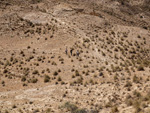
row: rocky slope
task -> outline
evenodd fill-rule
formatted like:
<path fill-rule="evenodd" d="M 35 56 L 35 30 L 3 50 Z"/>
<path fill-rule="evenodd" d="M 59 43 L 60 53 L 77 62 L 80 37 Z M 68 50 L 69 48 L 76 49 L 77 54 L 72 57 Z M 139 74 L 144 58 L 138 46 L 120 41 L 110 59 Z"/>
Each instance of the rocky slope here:
<path fill-rule="evenodd" d="M 150 13 L 149 0 L 94 0 L 28 0 L 24 1 L 20 0 L 0 0 L 0 84 L 0 112 L 4 113 L 8 112 L 33 113 L 37 112 L 44 113 L 52 112 L 59 113 L 113 113 L 117 112 L 122 113 L 149 113 L 150 111 L 150 80 Z M 72 56 L 69 50 L 73 50 Z M 65 52 L 67 47 L 67 55 Z M 77 54 L 79 51 L 79 57 Z"/>

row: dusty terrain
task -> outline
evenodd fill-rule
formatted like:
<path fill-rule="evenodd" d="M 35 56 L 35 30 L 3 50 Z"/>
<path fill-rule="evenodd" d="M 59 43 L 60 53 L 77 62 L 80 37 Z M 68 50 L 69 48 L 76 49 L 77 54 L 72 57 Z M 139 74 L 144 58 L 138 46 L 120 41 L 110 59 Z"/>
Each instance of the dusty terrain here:
<path fill-rule="evenodd" d="M 75 113 L 150 113 L 150 0 L 64 0 L 0 0 L 0 113 Z M 70 52 L 71 48 L 73 51 L 72 56 Z M 65 52 L 67 47 L 67 55 Z M 79 52 L 79 56 L 77 55 L 77 51 Z"/>

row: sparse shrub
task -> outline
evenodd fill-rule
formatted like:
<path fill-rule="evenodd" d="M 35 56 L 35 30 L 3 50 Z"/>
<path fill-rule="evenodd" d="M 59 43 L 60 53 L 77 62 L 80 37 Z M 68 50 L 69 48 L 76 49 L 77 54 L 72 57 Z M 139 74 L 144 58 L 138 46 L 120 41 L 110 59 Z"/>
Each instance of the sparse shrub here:
<path fill-rule="evenodd" d="M 83 39 L 84 43 L 89 43 L 90 41 L 88 38 L 84 39 L 86 38 Z"/>
<path fill-rule="evenodd" d="M 88 71 L 84 74 L 87 76 L 89 75 L 89 71 L 87 70 Z"/>
<path fill-rule="evenodd" d="M 39 74 L 38 70 L 35 70 L 31 73 L 34 74 Z"/>
<path fill-rule="evenodd" d="M 107 55 L 102 51 L 102 55 L 105 56 Z"/>
<path fill-rule="evenodd" d="M 26 77 L 29 73 L 29 68 L 24 68 L 23 73 Z"/>
<path fill-rule="evenodd" d="M 129 99 L 126 99 L 126 102 L 127 106 L 132 106 L 133 104 L 133 100 Z"/>
<path fill-rule="evenodd" d="M 138 71 L 144 71 L 144 68 L 141 64 L 138 68 Z"/>
<path fill-rule="evenodd" d="M 85 74 L 85 71 L 82 71 L 83 74 Z"/>
<path fill-rule="evenodd" d="M 72 78 L 75 78 L 74 74 L 73 76 L 72 74 Z"/>
<path fill-rule="evenodd" d="M 28 46 L 27 45 L 27 49 L 30 49 L 32 47 Z"/>
<path fill-rule="evenodd" d="M 61 81 L 61 85 L 65 84 L 65 82 L 63 81 Z"/>
<path fill-rule="evenodd" d="M 125 85 L 125 87 L 131 87 L 132 85 L 133 84 L 129 81 L 127 81 Z"/>
<path fill-rule="evenodd" d="M 48 68 L 45 70 L 49 73 L 50 73 L 50 69 Z"/>
<path fill-rule="evenodd" d="M 21 50 L 20 54 L 24 54 L 23 50 L 22 52 Z"/>
<path fill-rule="evenodd" d="M 133 82 L 135 83 L 139 83 L 140 82 L 138 77 L 136 76 L 133 77 Z"/>
<path fill-rule="evenodd" d="M 94 85 L 94 82 L 91 78 L 89 82 L 90 83 L 93 85 Z"/>
<path fill-rule="evenodd" d="M 33 101 L 30 101 L 29 104 L 33 104 Z"/>
<path fill-rule="evenodd" d="M 63 97 L 66 97 L 66 94 L 63 94 Z"/>
<path fill-rule="evenodd" d="M 37 61 L 42 61 L 42 58 L 41 57 L 37 57 Z"/>
<path fill-rule="evenodd" d="M 4 113 L 9 113 L 8 109 L 7 111 L 6 109 Z"/>
<path fill-rule="evenodd" d="M 59 61 L 64 62 L 64 59 L 62 58 L 60 58 Z"/>
<path fill-rule="evenodd" d="M 39 63 L 34 63 L 34 65 L 39 66 Z"/>
<path fill-rule="evenodd" d="M 75 76 L 80 76 L 79 72 L 78 71 L 77 69 L 75 72 Z"/>
<path fill-rule="evenodd" d="M 86 68 L 90 67 L 87 65 L 82 66 L 85 68 Z"/>
<path fill-rule="evenodd" d="M 141 93 L 135 90 L 133 93 L 136 97 L 140 98 L 142 96 Z"/>
<path fill-rule="evenodd" d="M 59 82 L 55 82 L 56 86 L 58 83 Z"/>
<path fill-rule="evenodd" d="M 36 109 L 32 112 L 35 113 L 39 112 L 39 109 Z"/>
<path fill-rule="evenodd" d="M 48 60 L 48 64 L 49 63 L 52 61 Z"/>
<path fill-rule="evenodd" d="M 105 107 L 107 108 L 112 107 L 112 102 L 107 102 L 109 103 L 106 103 Z"/>
<path fill-rule="evenodd" d="M 47 108 L 46 111 L 46 113 L 50 113 L 51 112 L 51 108 Z"/>
<path fill-rule="evenodd" d="M 106 61 L 105 60 L 105 64 L 108 65 L 108 62 Z"/>
<path fill-rule="evenodd" d="M 12 62 L 14 58 L 12 57 L 10 57 L 10 62 Z"/>
<path fill-rule="evenodd" d="M 135 109 L 135 113 L 138 113 L 142 110 L 140 106 L 140 101 L 137 100 L 136 102 L 135 100 L 133 105 Z"/>
<path fill-rule="evenodd" d="M 7 73 L 9 71 L 6 69 L 4 69 L 3 73 Z"/>
<path fill-rule="evenodd" d="M 97 78 L 97 75 L 95 73 L 93 77 L 96 78 Z"/>
<path fill-rule="evenodd" d="M 58 80 L 58 81 L 62 81 L 61 77 L 59 75 Z"/>
<path fill-rule="evenodd" d="M 23 86 L 27 86 L 27 84 L 25 83 L 23 83 Z"/>
<path fill-rule="evenodd" d="M 58 72 L 61 72 L 60 68 L 59 70 L 58 68 Z"/>
<path fill-rule="evenodd" d="M 82 58 L 79 58 L 79 61 L 82 61 Z"/>
<path fill-rule="evenodd" d="M 37 83 L 38 79 L 36 78 L 32 78 L 31 81 L 31 83 Z"/>
<path fill-rule="evenodd" d="M 82 84 L 83 80 L 83 78 L 81 77 L 79 78 L 78 78 L 76 82 L 79 84 Z"/>
<path fill-rule="evenodd" d="M 47 75 L 45 75 L 44 80 L 45 84 L 46 83 L 50 81 L 50 77 Z"/>
<path fill-rule="evenodd" d="M 71 69 L 72 72 L 76 70 L 72 69 Z"/>
<path fill-rule="evenodd" d="M 55 63 L 53 60 L 52 65 L 57 65 L 56 62 Z"/>
<path fill-rule="evenodd" d="M 70 103 L 71 102 L 66 102 L 64 106 L 64 107 L 70 111 L 72 112 L 70 113 L 75 113 L 75 111 L 79 108 L 75 105 Z"/>
<path fill-rule="evenodd" d="M 118 80 L 118 78 L 116 74 L 114 77 L 114 81 Z"/>
<path fill-rule="evenodd" d="M 15 58 L 13 61 L 13 64 L 17 63 L 18 61 L 19 60 Z"/>
<path fill-rule="evenodd" d="M 116 107 L 118 106 L 114 106 L 113 108 L 112 106 L 111 113 L 115 113 L 119 112 L 118 108 Z"/>
<path fill-rule="evenodd" d="M 17 106 L 15 104 L 11 107 L 13 108 L 17 108 Z"/>
<path fill-rule="evenodd" d="M 43 71 L 40 73 L 44 74 L 45 72 L 45 70 L 41 70 Z"/>
<path fill-rule="evenodd" d="M 5 83 L 5 81 L 2 81 L 1 84 L 4 85 Z"/>
<path fill-rule="evenodd" d="M 93 70 L 90 72 L 94 73 L 96 71 Z"/>
<path fill-rule="evenodd" d="M 72 60 L 71 58 L 71 62 L 74 62 L 73 58 Z"/>
<path fill-rule="evenodd" d="M 21 79 L 22 82 L 25 82 L 26 81 L 26 77 L 24 75 Z"/>
<path fill-rule="evenodd" d="M 140 34 L 139 36 L 138 34 L 137 38 L 141 38 Z"/>
<path fill-rule="evenodd" d="M 58 72 L 56 71 L 52 74 L 55 76 L 59 75 L 58 74 Z"/>
<path fill-rule="evenodd" d="M 18 112 L 19 110 L 19 113 L 23 113 L 23 111 L 19 108 Z"/>

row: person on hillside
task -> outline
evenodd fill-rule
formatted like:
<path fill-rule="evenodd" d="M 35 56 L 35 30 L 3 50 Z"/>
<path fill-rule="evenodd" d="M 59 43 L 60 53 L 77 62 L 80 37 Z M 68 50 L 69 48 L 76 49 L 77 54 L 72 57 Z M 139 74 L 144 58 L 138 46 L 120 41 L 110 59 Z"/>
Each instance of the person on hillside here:
<path fill-rule="evenodd" d="M 71 47 L 70 52 L 70 53 L 72 57 L 73 50 Z"/>
<path fill-rule="evenodd" d="M 66 52 L 66 56 L 68 54 L 68 50 L 66 46 L 65 54 Z"/>
<path fill-rule="evenodd" d="M 79 57 L 79 51 L 77 49 L 76 55 Z"/>

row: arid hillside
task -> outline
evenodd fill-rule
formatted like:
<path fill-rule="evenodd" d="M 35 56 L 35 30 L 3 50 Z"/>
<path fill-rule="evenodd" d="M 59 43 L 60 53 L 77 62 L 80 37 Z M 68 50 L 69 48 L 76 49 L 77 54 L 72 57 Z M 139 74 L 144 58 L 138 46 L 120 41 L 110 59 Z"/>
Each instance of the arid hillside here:
<path fill-rule="evenodd" d="M 150 0 L 0 0 L 0 113 L 150 113 Z"/>

